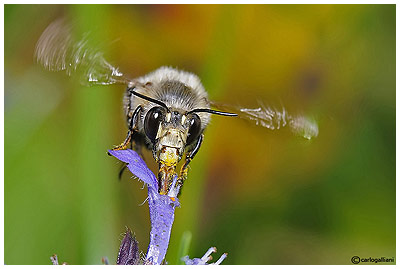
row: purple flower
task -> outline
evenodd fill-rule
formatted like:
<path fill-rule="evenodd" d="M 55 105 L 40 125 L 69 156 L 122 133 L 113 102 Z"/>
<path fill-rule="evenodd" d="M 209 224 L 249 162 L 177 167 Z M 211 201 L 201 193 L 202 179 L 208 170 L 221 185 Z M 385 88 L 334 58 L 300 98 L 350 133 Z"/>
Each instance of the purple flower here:
<path fill-rule="evenodd" d="M 179 187 L 177 184 L 177 175 L 175 175 L 171 186 L 168 195 L 162 195 L 158 193 L 158 186 L 157 179 L 139 155 L 133 150 L 128 149 L 126 150 L 110 150 L 109 153 L 121 161 L 127 163 L 127 167 L 134 175 L 147 184 L 148 188 L 148 202 L 149 206 L 151 223 L 150 240 L 144 264 L 161 264 L 165 257 L 169 242 L 172 226 L 174 219 L 174 214 L 175 208 L 180 206 L 177 196 L 179 192 Z M 139 264 L 138 242 L 133 238 L 129 228 L 122 241 L 116 264 Z M 182 258 L 186 264 L 197 265 L 205 265 L 211 258 L 210 254 L 217 250 L 211 247 L 202 258 L 189 259 L 189 257 Z M 220 264 L 226 258 L 227 254 L 225 252 L 215 264 Z"/>
<path fill-rule="evenodd" d="M 127 166 L 130 171 L 137 177 L 141 180 L 149 185 L 149 189 L 154 189 L 154 191 L 158 192 L 158 186 L 157 179 L 151 170 L 147 166 L 143 159 L 139 155 L 139 154 L 132 150 L 129 149 L 125 150 L 109 150 L 109 153 L 121 161 L 128 164 Z"/>
<path fill-rule="evenodd" d="M 208 250 L 203 256 L 202 258 L 197 258 L 191 259 L 187 256 L 183 257 L 182 259 L 185 263 L 187 265 L 208 265 L 207 262 L 211 260 L 212 260 L 211 252 L 212 253 L 217 251 L 215 247 L 212 247 L 208 249 Z M 227 255 L 229 254 L 225 253 L 214 263 L 210 264 L 211 265 L 217 265 L 221 264 L 223 260 L 227 257 Z"/>
<path fill-rule="evenodd" d="M 109 153 L 120 160 L 128 164 L 127 167 L 137 177 L 148 185 L 148 200 L 150 212 L 151 225 L 150 238 L 150 242 L 147 253 L 146 258 L 147 263 L 157 264 L 161 264 L 165 257 L 169 242 L 172 226 L 174 219 L 174 209 L 179 206 L 178 198 L 159 194 L 157 180 L 155 176 L 142 159 L 135 151 L 129 149 L 127 150 L 118 150 L 114 151 L 110 150 Z M 176 184 L 173 183 L 170 194 L 175 195 L 176 191 Z"/>

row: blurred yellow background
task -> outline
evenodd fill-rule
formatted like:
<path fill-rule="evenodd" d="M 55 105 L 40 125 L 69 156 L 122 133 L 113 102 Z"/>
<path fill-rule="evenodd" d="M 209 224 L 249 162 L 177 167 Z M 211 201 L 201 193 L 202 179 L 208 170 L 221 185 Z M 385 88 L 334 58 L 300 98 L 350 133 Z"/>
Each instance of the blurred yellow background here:
<path fill-rule="evenodd" d="M 83 32 L 90 31 L 98 43 L 106 44 L 105 58 L 133 79 L 165 65 L 176 67 L 199 75 L 212 100 L 255 108 L 259 101 L 269 104 L 282 104 L 293 113 L 299 111 L 316 119 L 319 125 L 319 136 L 311 141 L 296 137 L 287 130 L 271 131 L 236 118 L 214 117 L 205 134 L 204 144 L 192 164 L 180 198 L 181 206 L 176 212 L 167 259 L 171 265 L 179 262 L 178 249 L 184 231 L 192 232 L 189 257 L 201 257 L 210 246 L 218 247 L 216 258 L 224 252 L 230 253 L 224 264 L 351 264 L 351 256 L 395 258 L 395 5 L 5 5 L 5 212 L 5 264 L 50 264 L 50 255 L 57 253 L 61 262 L 73 264 L 100 264 L 104 255 L 114 264 L 121 237 L 127 225 L 135 232 L 142 251 L 146 252 L 149 239 L 150 224 L 147 204 L 140 206 L 148 192 L 126 172 L 121 182 L 117 181 L 120 163 L 105 152 L 123 140 L 127 131 L 121 108 L 124 85 L 85 87 L 62 72 L 48 72 L 35 63 L 33 55 L 38 37 L 51 22 L 65 16 Z M 146 161 L 156 170 L 150 153 L 146 153 Z"/>

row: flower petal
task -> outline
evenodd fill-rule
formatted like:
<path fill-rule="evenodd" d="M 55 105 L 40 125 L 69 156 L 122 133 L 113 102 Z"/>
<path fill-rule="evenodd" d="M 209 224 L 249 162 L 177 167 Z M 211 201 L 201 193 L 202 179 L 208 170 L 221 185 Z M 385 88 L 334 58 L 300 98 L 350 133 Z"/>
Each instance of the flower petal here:
<path fill-rule="evenodd" d="M 208 262 L 212 260 L 212 256 L 211 255 L 212 253 L 217 251 L 215 247 L 212 247 L 208 249 L 208 250 L 203 256 L 202 258 L 196 258 L 190 259 L 189 256 L 186 256 L 182 258 L 186 265 L 220 265 L 227 256 L 228 255 L 227 253 L 223 253 L 219 259 L 214 263 L 209 264 Z"/>
<path fill-rule="evenodd" d="M 179 188 L 176 175 L 175 175 L 174 180 L 169 193 L 172 196 L 158 194 L 158 188 L 157 179 L 150 169 L 147 168 L 146 164 L 135 151 L 129 149 L 127 150 L 110 150 L 109 152 L 111 155 L 128 164 L 128 169 L 136 176 L 148 184 L 148 202 L 149 206 L 151 223 L 150 242 L 147 253 L 145 263 L 150 264 L 161 264 L 165 257 L 168 247 L 172 226 L 174 219 L 174 214 L 175 208 L 180 206 L 177 196 L 179 192 Z M 121 245 L 122 256 L 125 256 L 125 251 L 129 253 L 131 245 L 128 244 L 132 240 L 126 236 L 130 235 L 127 233 Z M 127 259 L 120 258 L 120 254 L 118 260 L 128 261 Z M 123 242 L 127 241 L 127 245 Z"/>
<path fill-rule="evenodd" d="M 147 166 L 143 159 L 139 155 L 139 154 L 134 151 L 130 149 L 125 150 L 109 150 L 108 152 L 119 160 L 128 164 L 127 166 L 130 171 L 137 177 L 141 180 L 146 183 L 158 193 L 158 185 L 156 176 L 153 173 Z"/>
<path fill-rule="evenodd" d="M 148 201 L 149 205 L 151 225 L 150 238 L 150 243 L 148 248 L 147 257 L 148 260 L 152 256 L 154 264 L 161 264 L 161 263 L 165 257 L 169 243 L 172 226 L 174 219 L 174 214 L 175 208 L 180 206 L 178 198 L 172 198 L 166 195 L 161 195 L 157 193 L 153 192 L 149 189 L 149 199 Z"/>

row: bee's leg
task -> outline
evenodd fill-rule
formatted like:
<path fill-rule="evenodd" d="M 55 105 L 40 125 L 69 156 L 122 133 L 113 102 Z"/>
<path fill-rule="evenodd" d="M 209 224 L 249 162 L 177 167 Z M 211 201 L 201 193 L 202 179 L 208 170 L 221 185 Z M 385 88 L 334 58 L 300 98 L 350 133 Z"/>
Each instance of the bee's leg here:
<path fill-rule="evenodd" d="M 126 163 L 122 163 L 118 176 L 118 179 L 121 180 L 123 173 L 127 167 L 127 164 Z M 134 138 L 133 137 L 135 133 L 134 132 L 131 136 L 130 145 L 130 149 L 133 149 L 133 142 Z M 140 156 L 141 154 L 141 152 L 136 150 L 136 146 L 137 144 L 135 141 L 135 151 L 139 153 Z"/>
<path fill-rule="evenodd" d="M 122 150 L 126 149 L 131 141 L 134 131 L 135 127 L 136 127 L 140 112 L 142 111 L 142 106 L 138 106 L 135 110 L 129 122 L 129 129 L 126 137 L 124 141 L 119 145 L 113 148 L 112 150 Z"/>
<path fill-rule="evenodd" d="M 135 133 L 136 124 L 137 126 L 137 121 L 140 115 L 139 115 L 142 110 L 142 106 L 138 106 L 135 110 L 132 116 L 129 121 L 129 129 L 126 137 L 123 143 L 122 143 L 111 150 L 122 150 L 127 148 L 130 143 L 130 147 L 132 150 L 134 137 Z M 118 179 L 121 180 L 122 176 L 123 173 L 126 168 L 127 167 L 125 163 L 121 166 L 118 176 Z M 137 144 L 139 143 L 135 143 L 135 147 Z"/>
<path fill-rule="evenodd" d="M 195 146 L 194 147 L 186 156 L 185 162 L 183 166 L 181 167 L 180 172 L 177 183 L 180 189 L 182 187 L 183 183 L 186 179 L 187 178 L 188 166 L 191 161 L 197 153 L 199 150 L 204 138 L 204 136 L 205 135 L 201 134 L 198 139 Z"/>
<path fill-rule="evenodd" d="M 127 167 L 127 164 L 125 163 L 123 163 L 121 167 L 118 175 L 118 179 L 121 180 L 122 178 L 123 173 Z"/>
<path fill-rule="evenodd" d="M 112 150 L 123 150 L 127 149 L 128 145 L 129 144 L 131 140 L 132 133 L 131 129 L 130 131 L 129 129 L 126 137 L 124 141 L 119 145 L 113 148 Z"/>
<path fill-rule="evenodd" d="M 145 142 L 144 141 L 144 136 L 137 132 L 135 132 L 132 134 L 132 138 L 130 148 L 137 152 L 143 160 L 145 160 L 142 152 L 143 146 Z"/>

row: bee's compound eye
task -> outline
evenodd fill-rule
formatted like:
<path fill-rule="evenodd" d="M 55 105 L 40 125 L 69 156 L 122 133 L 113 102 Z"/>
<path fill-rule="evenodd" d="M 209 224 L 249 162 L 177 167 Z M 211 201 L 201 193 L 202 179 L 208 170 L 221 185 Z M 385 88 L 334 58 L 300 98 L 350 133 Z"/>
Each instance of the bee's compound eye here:
<path fill-rule="evenodd" d="M 186 143 L 188 145 L 194 142 L 199 135 L 200 135 L 201 129 L 201 121 L 198 115 L 194 114 L 193 113 L 193 117 L 189 120 L 189 128 L 188 135 Z"/>
<path fill-rule="evenodd" d="M 146 136 L 154 143 L 158 130 L 160 123 L 163 119 L 164 115 L 163 111 L 161 107 L 154 107 L 148 111 L 145 117 L 144 124 L 144 128 Z"/>

